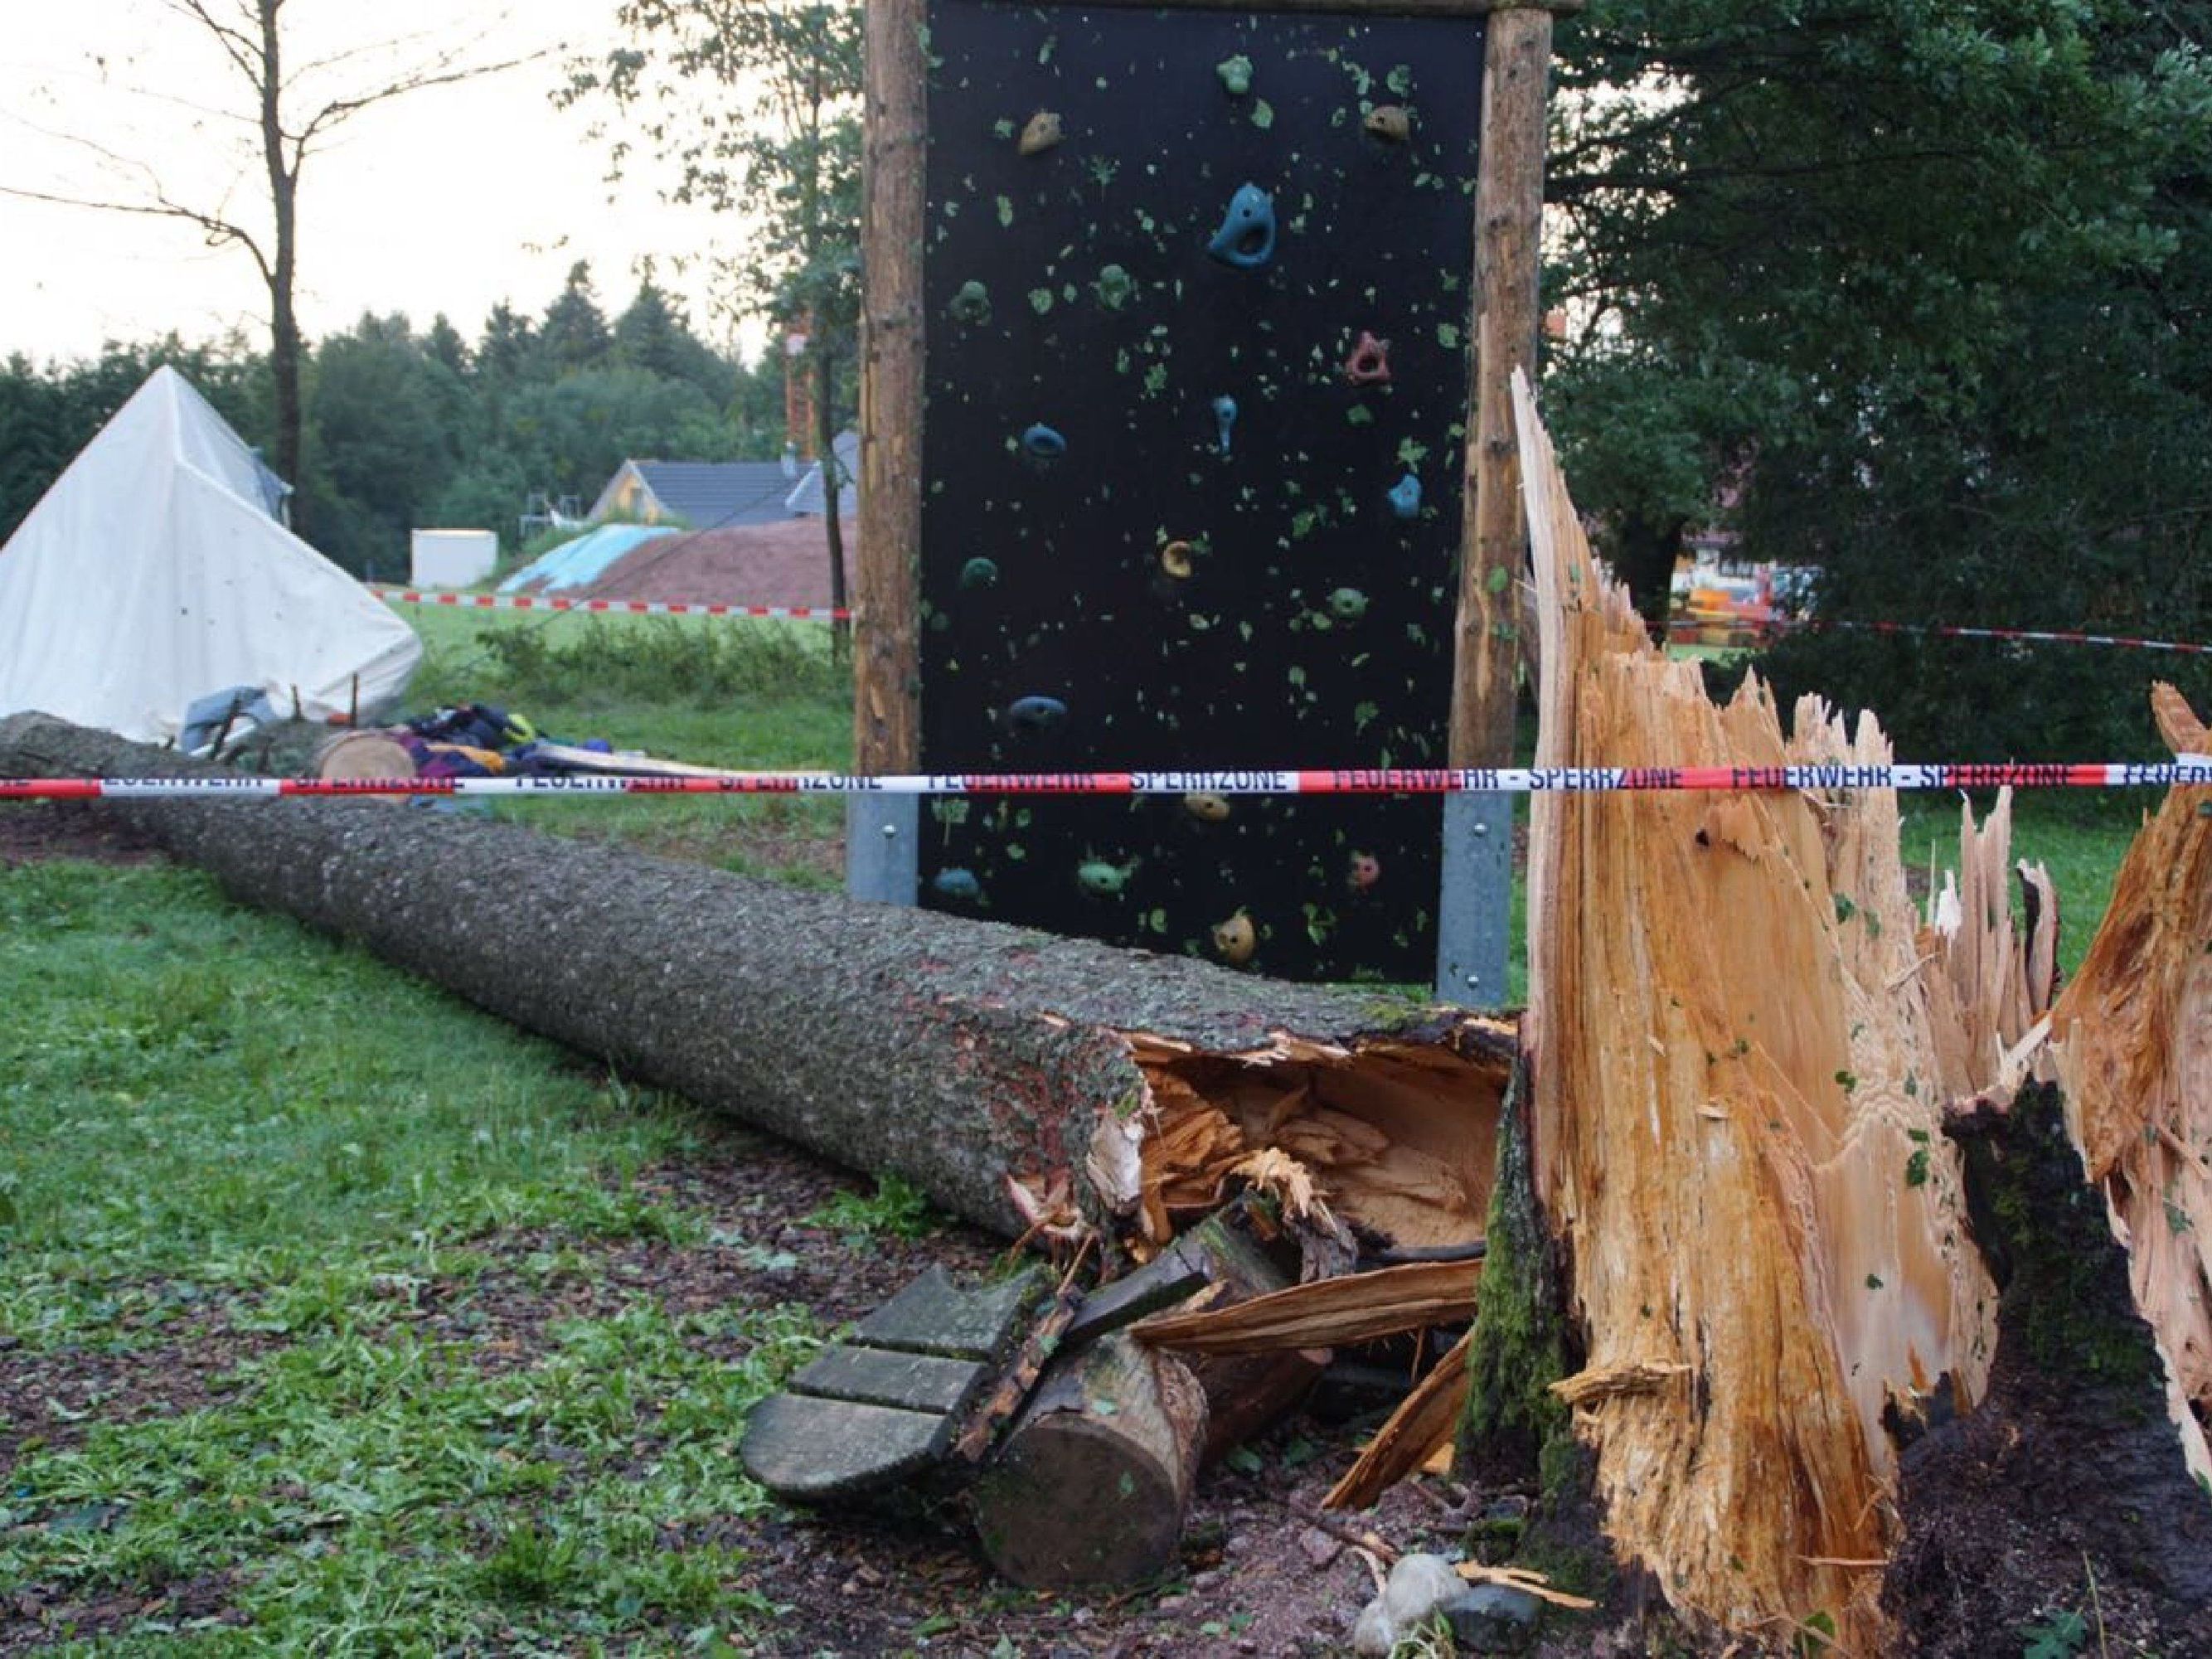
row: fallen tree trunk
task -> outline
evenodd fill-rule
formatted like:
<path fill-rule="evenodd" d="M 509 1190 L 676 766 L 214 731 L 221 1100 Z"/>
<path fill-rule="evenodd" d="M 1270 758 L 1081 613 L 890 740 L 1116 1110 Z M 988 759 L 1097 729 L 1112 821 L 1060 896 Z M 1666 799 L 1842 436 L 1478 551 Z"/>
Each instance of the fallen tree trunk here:
<path fill-rule="evenodd" d="M 108 801 L 100 807 L 215 876 L 232 896 L 349 938 L 525 1027 L 859 1170 L 907 1178 L 942 1207 L 1007 1236 L 1099 1226 L 1142 1255 L 1170 1237 L 1164 1192 L 1217 1191 L 1236 1162 L 1269 1146 L 1291 1147 L 1336 1217 L 1410 1248 L 1469 1243 L 1481 1237 L 1497 1107 L 1514 1047 L 1510 1023 L 1362 994 L 1268 981 L 1211 965 L 823 894 L 554 838 L 510 824 L 374 800 L 305 799 L 248 803 L 173 800 Z M 0 720 L 0 777 L 204 774 L 179 757 L 40 715 Z"/>

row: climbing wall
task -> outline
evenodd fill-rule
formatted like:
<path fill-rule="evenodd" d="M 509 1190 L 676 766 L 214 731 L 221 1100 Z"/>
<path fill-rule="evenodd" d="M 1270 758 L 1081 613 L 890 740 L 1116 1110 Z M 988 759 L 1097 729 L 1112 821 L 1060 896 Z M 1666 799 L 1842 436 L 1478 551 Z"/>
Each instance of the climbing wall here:
<path fill-rule="evenodd" d="M 1444 764 L 1469 378 L 1468 318 L 1483 28 L 1476 19 L 937 3 L 930 9 L 922 598 L 922 763 L 928 771 L 1376 767 Z M 1285 977 L 1429 981 L 1434 969 L 1439 811 L 1434 798 L 1275 798 L 1195 792 L 1186 798 L 944 799 L 924 808 L 921 876 L 925 904 L 1167 951 L 1199 953 Z"/>

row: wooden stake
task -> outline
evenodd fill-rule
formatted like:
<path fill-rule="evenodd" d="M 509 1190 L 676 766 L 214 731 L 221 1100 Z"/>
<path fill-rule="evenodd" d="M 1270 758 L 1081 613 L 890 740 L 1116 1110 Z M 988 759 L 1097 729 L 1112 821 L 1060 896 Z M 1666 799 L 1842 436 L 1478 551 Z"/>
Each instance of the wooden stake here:
<path fill-rule="evenodd" d="M 1466 455 L 1461 587 L 1455 629 L 1455 680 L 1448 744 L 1453 766 L 1504 765 L 1511 760 L 1525 544 L 1512 416 L 1511 377 L 1517 369 L 1534 380 L 1540 314 L 1539 264 L 1546 138 L 1546 108 L 1554 13 L 1580 7 L 1553 1 L 1493 9 L 1489 20 L 1476 210 L 1474 434 Z"/>
<path fill-rule="evenodd" d="M 863 264 L 868 278 L 862 314 L 860 522 L 854 631 L 854 764 L 861 773 L 906 772 L 920 765 L 919 573 L 921 535 L 924 325 L 921 304 L 927 127 L 926 6 L 921 0 L 875 0 L 866 8 Z"/>

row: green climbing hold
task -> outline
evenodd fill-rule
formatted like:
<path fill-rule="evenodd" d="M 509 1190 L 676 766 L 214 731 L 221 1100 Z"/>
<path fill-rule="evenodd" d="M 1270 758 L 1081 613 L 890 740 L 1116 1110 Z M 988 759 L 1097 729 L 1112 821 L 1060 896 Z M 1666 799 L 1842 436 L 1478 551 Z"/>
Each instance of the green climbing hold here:
<path fill-rule="evenodd" d="M 961 568 L 958 585 L 964 590 L 995 586 L 999 579 L 999 568 L 994 561 L 988 557 L 979 556 L 968 560 Z"/>
<path fill-rule="evenodd" d="M 1226 91 L 1232 96 L 1243 96 L 1249 93 L 1252 85 L 1253 66 L 1249 58 L 1239 54 L 1224 60 L 1217 65 L 1217 72 Z"/>
<path fill-rule="evenodd" d="M 1120 309 L 1133 297 L 1136 287 L 1133 277 L 1124 267 L 1117 264 L 1109 264 L 1101 269 L 1092 286 L 1101 304 L 1109 309 Z"/>
<path fill-rule="evenodd" d="M 948 303 L 947 311 L 955 320 L 963 324 L 979 325 L 989 323 L 993 313 L 988 289 L 981 282 L 971 280 L 963 283 Z"/>
<path fill-rule="evenodd" d="M 1369 603 L 1367 596 L 1356 587 L 1344 586 L 1333 591 L 1328 596 L 1327 603 L 1331 614 L 1339 620 L 1347 622 L 1357 621 L 1365 614 Z"/>
<path fill-rule="evenodd" d="M 1111 896 L 1121 894 L 1139 861 L 1133 859 L 1124 865 L 1116 865 L 1101 859 L 1092 859 L 1081 863 L 1076 873 L 1078 884 L 1085 892 L 1100 896 Z"/>

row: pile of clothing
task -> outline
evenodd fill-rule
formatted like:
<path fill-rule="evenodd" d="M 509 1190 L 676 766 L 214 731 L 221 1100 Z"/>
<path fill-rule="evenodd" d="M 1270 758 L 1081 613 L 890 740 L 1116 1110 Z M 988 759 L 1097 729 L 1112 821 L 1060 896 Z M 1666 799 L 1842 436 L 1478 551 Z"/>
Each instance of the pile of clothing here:
<path fill-rule="evenodd" d="M 389 729 L 387 734 L 410 754 L 417 775 L 427 778 L 545 775 L 576 769 L 571 763 L 550 757 L 544 750 L 545 744 L 603 754 L 612 753 L 611 745 L 601 738 L 577 744 L 541 737 L 530 720 L 492 704 L 468 703 L 443 708 Z"/>

